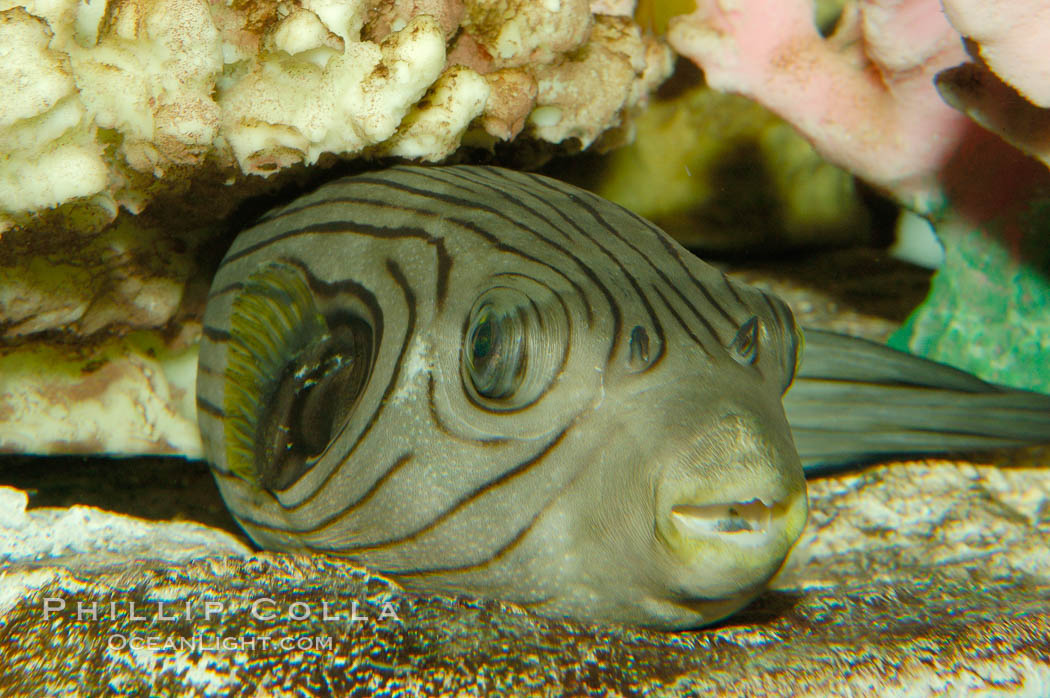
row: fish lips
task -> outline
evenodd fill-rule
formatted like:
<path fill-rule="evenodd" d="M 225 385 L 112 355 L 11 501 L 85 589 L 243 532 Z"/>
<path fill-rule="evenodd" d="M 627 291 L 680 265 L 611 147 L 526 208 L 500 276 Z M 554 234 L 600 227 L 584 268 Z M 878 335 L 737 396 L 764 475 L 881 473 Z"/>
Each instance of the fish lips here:
<path fill-rule="evenodd" d="M 685 450 L 674 455 L 660 471 L 656 493 L 656 537 L 665 548 L 671 561 L 669 588 L 685 599 L 721 600 L 756 596 L 779 569 L 802 532 L 807 518 L 807 501 L 803 469 L 789 437 L 777 440 L 776 434 L 763 434 L 755 420 L 734 415 L 720 421 L 714 429 L 706 430 Z"/>

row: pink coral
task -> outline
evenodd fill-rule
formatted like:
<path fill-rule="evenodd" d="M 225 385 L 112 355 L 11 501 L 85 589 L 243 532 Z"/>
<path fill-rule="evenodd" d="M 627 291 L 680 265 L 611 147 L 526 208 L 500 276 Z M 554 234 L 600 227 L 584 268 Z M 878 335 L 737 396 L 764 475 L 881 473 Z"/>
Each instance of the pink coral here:
<path fill-rule="evenodd" d="M 928 216 L 955 206 L 981 219 L 1006 203 L 1027 200 L 1046 177 L 1019 160 L 1004 144 L 975 129 L 968 117 L 1050 166 L 1050 110 L 1039 108 L 1050 103 L 1050 63 L 1042 53 L 1050 42 L 1050 5 L 1043 0 L 1021 0 L 991 4 L 978 0 L 938 0 L 857 0 L 847 5 L 835 34 L 826 40 L 814 28 L 812 0 L 698 0 L 696 12 L 671 21 L 668 38 L 674 48 L 700 65 L 711 87 L 750 96 L 781 115 L 799 129 L 825 156 L 894 195 L 903 204 Z M 992 173 L 1013 171 L 1008 191 L 994 192 L 1008 185 Z M 978 62 L 968 64 L 962 35 Z"/>
<path fill-rule="evenodd" d="M 929 299 L 912 316 L 895 341 L 929 357 L 955 362 L 992 380 L 1006 380 L 1009 364 L 1044 367 L 1050 336 L 1043 298 L 1050 298 L 1046 278 L 1033 270 L 1044 264 L 1046 210 L 1050 200 L 1050 122 L 1050 66 L 1045 56 L 1050 37 L 1050 5 L 1044 0 L 944 0 L 944 9 L 939 0 L 851 0 L 833 36 L 823 39 L 814 26 L 812 0 L 697 0 L 697 11 L 672 21 L 668 38 L 674 49 L 698 63 L 713 88 L 748 95 L 787 119 L 827 157 L 883 189 L 932 222 L 946 250 L 946 268 L 934 278 Z"/>
<path fill-rule="evenodd" d="M 937 86 L 944 99 L 983 126 L 1050 167 L 1050 63 L 1045 50 L 1050 43 L 1050 5 L 1043 0 L 1020 0 L 992 5 L 974 0 L 943 0 L 945 11 L 953 26 L 964 36 L 975 61 L 943 72 L 937 76 Z"/>
<path fill-rule="evenodd" d="M 812 3 L 808 0 L 699 0 L 694 14 L 672 20 L 668 37 L 672 47 L 701 66 L 711 87 L 752 97 L 793 123 L 827 157 L 872 182 L 885 187 L 918 210 L 930 210 L 938 197 L 937 172 L 948 162 L 968 127 L 967 119 L 942 101 L 932 86 L 933 75 L 966 59 L 961 43 L 935 2 L 928 0 L 864 0 L 848 6 L 834 36 L 824 40 L 814 25 Z"/>
<path fill-rule="evenodd" d="M 952 25 L 959 33 L 978 45 L 981 60 L 1002 80 L 1015 88 L 1031 102 L 1040 107 L 1050 107 L 1050 57 L 1047 52 L 1050 45 L 1050 4 L 1043 0 L 1013 0 L 993 3 L 986 0 L 943 0 L 944 11 Z"/>

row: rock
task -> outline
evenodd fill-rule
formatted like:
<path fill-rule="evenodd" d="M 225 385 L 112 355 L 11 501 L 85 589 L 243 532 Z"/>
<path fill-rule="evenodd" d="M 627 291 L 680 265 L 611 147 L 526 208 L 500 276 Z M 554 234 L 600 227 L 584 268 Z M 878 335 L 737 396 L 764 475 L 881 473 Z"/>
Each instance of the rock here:
<path fill-rule="evenodd" d="M 110 513 L 94 507 L 76 506 L 65 508 L 47 507 L 26 511 L 28 499 L 26 493 L 13 488 L 0 486 L 0 561 L 6 565 L 45 560 L 48 566 L 70 565 L 81 568 L 90 568 L 101 561 L 123 563 L 136 558 L 184 562 L 206 555 L 245 555 L 250 552 L 242 543 L 228 533 L 192 522 L 156 523 Z"/>
<path fill-rule="evenodd" d="M 201 451 L 195 404 L 196 346 L 182 346 L 151 333 L 140 332 L 80 349 L 39 341 L 26 342 L 14 347 L 0 348 L 0 453 L 95 453 L 126 454 L 147 453 L 198 456 Z"/>
<path fill-rule="evenodd" d="M 5 563 L 0 594 L 0 639 L 7 658 L 0 681 L 13 694 L 72 692 L 204 696 L 229 694 L 322 696 L 407 691 L 425 695 L 446 694 L 731 695 L 963 695 L 982 690 L 1001 695 L 1043 695 L 1050 681 L 1050 450 L 1035 450 L 993 466 L 937 461 L 895 464 L 811 483 L 811 524 L 770 591 L 738 615 L 713 628 L 672 634 L 541 618 L 508 604 L 406 593 L 395 583 L 339 559 L 272 554 L 181 562 L 139 561 L 104 567 L 88 559 Z"/>

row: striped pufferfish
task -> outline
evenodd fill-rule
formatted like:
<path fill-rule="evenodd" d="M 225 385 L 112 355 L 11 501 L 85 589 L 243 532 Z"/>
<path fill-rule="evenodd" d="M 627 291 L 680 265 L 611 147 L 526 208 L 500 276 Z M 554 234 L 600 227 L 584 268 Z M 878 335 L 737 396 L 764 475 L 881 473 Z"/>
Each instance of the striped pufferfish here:
<path fill-rule="evenodd" d="M 538 613 L 673 629 L 709 624 L 740 609 L 764 589 L 802 532 L 808 512 L 802 458 L 812 465 L 845 462 L 880 452 L 1009 445 L 1050 433 L 1050 397 L 1001 390 L 962 373 L 856 339 L 809 332 L 806 364 L 785 417 L 783 398 L 799 368 L 804 341 L 788 307 L 776 297 L 733 280 L 696 258 L 649 222 L 586 191 L 543 177 L 489 167 L 397 167 L 333 182 L 267 215 L 237 238 L 215 277 L 205 315 L 198 376 L 198 414 L 206 452 L 222 495 L 242 528 L 263 548 L 345 556 L 396 578 L 409 588 L 471 594 L 518 603 Z M 1001 418 L 988 429 L 962 429 L 951 423 L 915 430 L 905 407 L 917 395 L 954 401 L 963 395 Z M 899 406 L 876 414 L 855 412 L 842 427 L 826 427 L 828 417 L 870 402 L 873 395 Z M 862 370 L 849 357 L 859 347 Z"/>

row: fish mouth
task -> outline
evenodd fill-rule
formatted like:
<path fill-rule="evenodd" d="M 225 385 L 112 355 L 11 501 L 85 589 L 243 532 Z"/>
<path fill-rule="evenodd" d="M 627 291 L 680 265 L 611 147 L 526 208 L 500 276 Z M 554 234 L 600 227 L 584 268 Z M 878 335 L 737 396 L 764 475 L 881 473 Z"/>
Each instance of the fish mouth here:
<path fill-rule="evenodd" d="M 739 544 L 761 545 L 767 542 L 776 526 L 771 525 L 786 513 L 787 505 L 782 502 L 756 497 L 749 500 L 711 503 L 705 504 L 685 503 L 672 506 L 670 510 L 670 518 L 679 532 L 688 538 L 716 538 Z"/>
<path fill-rule="evenodd" d="M 740 494 L 713 502 L 697 498 L 683 498 L 669 508 L 657 527 L 658 534 L 681 565 L 674 574 L 676 588 L 691 597 L 707 599 L 749 599 L 759 592 L 780 567 L 805 526 L 807 507 L 805 491 L 795 492 L 788 489 L 775 496 Z"/>
<path fill-rule="evenodd" d="M 749 501 L 707 504 L 682 504 L 671 507 L 671 514 L 674 521 L 687 532 L 697 535 L 722 534 L 748 534 L 763 533 L 767 531 L 773 508 L 758 497 Z"/>
<path fill-rule="evenodd" d="M 655 536 L 665 556 L 668 585 L 679 599 L 720 600 L 733 604 L 693 609 L 708 623 L 755 597 L 781 567 L 805 526 L 808 507 L 804 475 L 785 422 L 774 421 L 766 428 L 758 417 L 732 414 L 718 420 L 683 448 L 674 449 L 658 473 L 655 489 Z"/>

